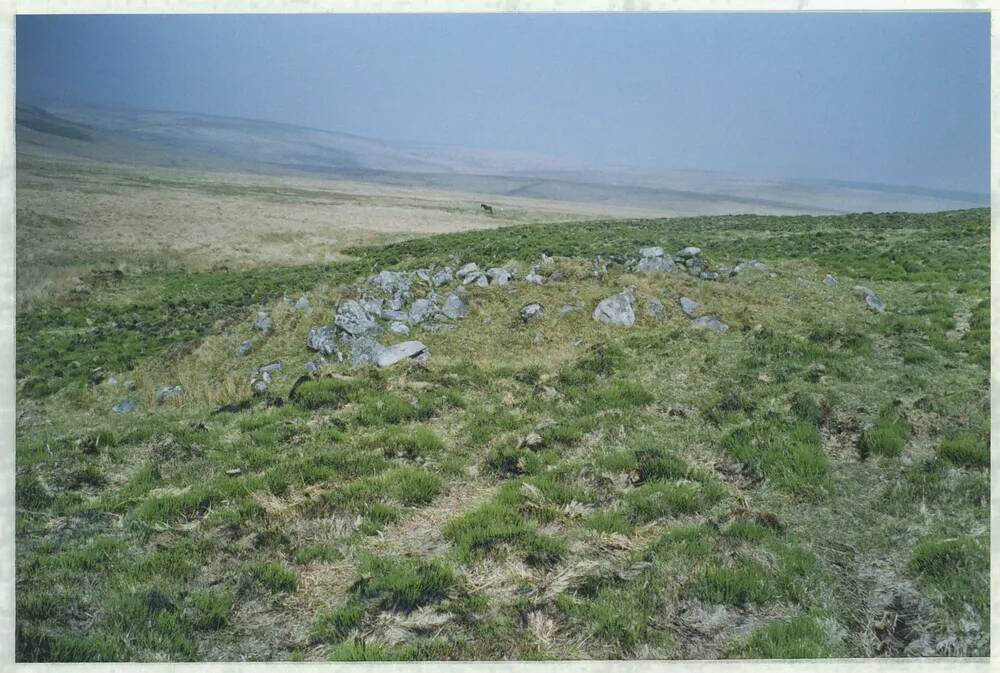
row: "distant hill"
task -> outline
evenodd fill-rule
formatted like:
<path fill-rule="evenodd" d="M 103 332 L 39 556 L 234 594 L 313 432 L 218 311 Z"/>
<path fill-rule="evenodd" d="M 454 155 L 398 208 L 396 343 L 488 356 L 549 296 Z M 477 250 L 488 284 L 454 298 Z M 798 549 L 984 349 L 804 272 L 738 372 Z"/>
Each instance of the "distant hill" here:
<path fill-rule="evenodd" d="M 480 196 L 517 196 L 573 202 L 627 206 L 668 214 L 784 213 L 826 213 L 876 211 L 927 212 L 989 205 L 989 195 L 924 188 L 822 180 L 760 178 L 708 171 L 676 171 L 652 172 L 590 165 L 535 154 L 386 141 L 280 123 L 188 113 L 136 110 L 47 101 L 19 101 L 16 110 L 17 153 L 27 155 L 198 170 L 222 170 L 257 174 L 325 176 L 388 185 L 443 188 Z"/>

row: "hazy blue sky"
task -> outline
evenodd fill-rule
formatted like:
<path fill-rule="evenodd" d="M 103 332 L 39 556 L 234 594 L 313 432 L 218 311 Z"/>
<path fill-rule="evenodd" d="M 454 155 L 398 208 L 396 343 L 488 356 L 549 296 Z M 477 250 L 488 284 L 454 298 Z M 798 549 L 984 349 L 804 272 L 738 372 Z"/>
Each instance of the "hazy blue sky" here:
<path fill-rule="evenodd" d="M 989 17 L 987 13 L 868 14 L 668 14 L 323 16 L 119 16 L 17 17 L 17 70 L 18 98 L 42 94 L 146 108 L 201 112 L 288 122 L 382 138 L 531 151 L 594 162 L 645 167 L 713 169 L 757 175 L 833 178 L 987 192 L 989 167 Z"/>

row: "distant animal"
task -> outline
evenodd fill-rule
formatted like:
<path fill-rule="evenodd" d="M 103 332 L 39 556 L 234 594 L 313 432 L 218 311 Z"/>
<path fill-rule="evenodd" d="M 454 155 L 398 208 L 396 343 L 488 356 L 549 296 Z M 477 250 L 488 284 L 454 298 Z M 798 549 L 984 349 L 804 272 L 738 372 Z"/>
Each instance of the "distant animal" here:
<path fill-rule="evenodd" d="M 481 202 L 480 206 L 485 212 L 489 214 L 493 214 L 493 207 L 487 204 Z"/>

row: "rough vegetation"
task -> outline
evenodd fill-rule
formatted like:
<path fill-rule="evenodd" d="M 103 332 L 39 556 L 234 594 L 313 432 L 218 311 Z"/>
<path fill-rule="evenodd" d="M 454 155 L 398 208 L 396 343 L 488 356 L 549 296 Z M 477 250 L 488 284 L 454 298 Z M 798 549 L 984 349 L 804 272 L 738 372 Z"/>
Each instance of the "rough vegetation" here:
<path fill-rule="evenodd" d="M 16 649 L 19 661 L 353 660 L 936 656 L 986 656 L 989 651 L 989 211 L 975 210 L 919 215 L 898 213 L 821 217 L 742 216 L 521 226 L 440 236 L 351 251 L 352 259 L 330 265 L 100 276 L 80 295 L 34 307 L 17 318 Z M 437 316 L 423 277 L 408 273 L 412 295 L 393 320 L 372 320 L 381 347 L 419 338 L 425 350 L 382 367 L 377 356 L 351 366 L 360 338 L 345 332 L 342 307 L 400 271 L 457 269 L 470 262 L 489 272 L 446 280 L 436 306 L 453 290 L 468 310 Z M 597 305 L 615 295 L 613 320 Z M 420 336 L 389 330 L 394 321 Z"/>

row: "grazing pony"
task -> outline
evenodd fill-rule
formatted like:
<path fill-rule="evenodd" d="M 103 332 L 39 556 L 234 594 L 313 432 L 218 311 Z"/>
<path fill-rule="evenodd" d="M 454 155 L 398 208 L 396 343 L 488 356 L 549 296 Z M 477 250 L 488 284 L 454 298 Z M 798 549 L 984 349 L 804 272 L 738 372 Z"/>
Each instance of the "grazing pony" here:
<path fill-rule="evenodd" d="M 493 213 L 493 207 L 487 204 L 481 202 L 480 206 L 485 212 L 492 215 Z"/>

